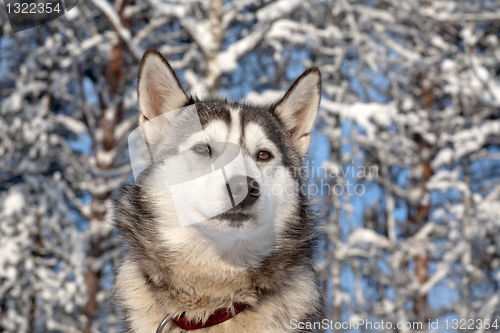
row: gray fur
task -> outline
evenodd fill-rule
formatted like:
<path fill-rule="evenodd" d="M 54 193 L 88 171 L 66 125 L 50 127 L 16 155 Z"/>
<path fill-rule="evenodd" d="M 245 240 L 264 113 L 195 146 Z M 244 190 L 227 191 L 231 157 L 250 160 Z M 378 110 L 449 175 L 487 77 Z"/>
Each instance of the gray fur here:
<path fill-rule="evenodd" d="M 195 104 L 204 130 L 217 121 L 231 131 L 236 131 L 231 124 L 236 116 L 239 123 L 239 144 L 247 159 L 254 158 L 249 154 L 256 147 L 250 147 L 245 131 L 252 129 L 246 124 L 254 124 L 273 145 L 278 152 L 272 168 L 287 171 L 280 179 L 269 180 L 291 185 L 296 190 L 285 203 L 271 209 L 276 213 L 271 221 L 266 221 L 266 233 L 258 229 L 242 232 L 232 224 L 220 222 L 216 226 L 222 230 L 223 238 L 218 238 L 202 224 L 183 227 L 169 225 L 168 190 L 152 190 L 141 186 L 141 181 L 152 177 L 154 171 L 146 169 L 136 183 L 123 185 L 122 193 L 115 203 L 114 221 L 127 245 L 125 259 L 118 272 L 114 287 L 117 301 L 122 308 L 128 330 L 132 332 L 153 332 L 165 316 L 174 317 L 183 314 L 190 319 L 205 320 L 215 309 L 223 307 L 231 308 L 233 302 L 243 302 L 250 305 L 234 318 L 216 326 L 200 330 L 198 332 L 298 332 L 290 328 L 290 320 L 295 319 L 302 322 L 312 321 L 320 317 L 320 298 L 312 265 L 312 254 L 315 241 L 314 222 L 307 200 L 300 190 L 304 180 L 301 174 L 302 153 L 293 147 L 292 136 L 275 110 L 281 103 L 266 107 L 227 102 L 223 100 L 201 100 L 189 98 L 186 105 Z M 163 332 L 181 332 L 173 323 L 169 323 Z M 266 165 L 255 162 L 263 171 Z M 152 51 L 148 51 L 151 57 L 158 56 Z"/>

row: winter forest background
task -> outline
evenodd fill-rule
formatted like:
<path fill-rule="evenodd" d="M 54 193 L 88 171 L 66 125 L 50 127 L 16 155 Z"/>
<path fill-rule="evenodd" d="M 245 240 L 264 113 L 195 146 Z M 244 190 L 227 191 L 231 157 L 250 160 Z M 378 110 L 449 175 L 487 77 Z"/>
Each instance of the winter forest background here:
<path fill-rule="evenodd" d="M 219 92 L 232 100 L 245 98 L 258 101 L 274 101 L 307 67 L 319 66 L 323 77 L 323 99 L 310 153 L 310 189 L 316 191 L 315 199 L 322 235 L 317 257 L 318 282 L 325 297 L 325 316 L 339 323 L 365 317 L 374 322 L 410 323 L 440 320 L 439 332 L 499 332 L 500 328 L 445 330 L 444 319 L 500 319 L 500 0 L 319 0 L 311 1 L 289 0 L 191 0 L 187 1 L 83 0 L 65 16 L 38 27 L 12 34 L 4 8 L 0 5 L 0 332 L 119 332 L 119 310 L 110 304 L 110 289 L 123 247 L 109 223 L 110 205 L 120 183 L 130 177 L 131 169 L 127 153 L 127 136 L 137 125 L 136 77 L 141 54 L 150 46 L 161 51 L 176 70 L 186 90 L 201 95 Z M 417 329 L 384 330 L 405 333 Z M 356 333 L 364 330 L 336 330 Z"/>

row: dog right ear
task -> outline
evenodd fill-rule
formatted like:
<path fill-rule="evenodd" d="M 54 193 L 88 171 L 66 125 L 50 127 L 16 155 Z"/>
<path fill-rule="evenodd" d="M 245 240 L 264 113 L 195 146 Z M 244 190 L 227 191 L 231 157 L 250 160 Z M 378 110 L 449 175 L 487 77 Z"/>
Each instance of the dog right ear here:
<path fill-rule="evenodd" d="M 145 121 L 150 120 L 165 113 L 185 106 L 189 101 L 181 86 L 179 81 L 173 70 L 160 52 L 153 49 L 148 49 L 143 56 L 139 69 L 138 82 L 138 90 L 139 102 L 141 113 L 140 120 L 141 124 Z"/>
<path fill-rule="evenodd" d="M 312 129 L 317 115 L 321 97 L 321 74 L 318 68 L 311 68 L 302 74 L 294 83 L 282 99 L 274 108 L 274 113 L 282 122 L 285 128 L 290 135 L 290 138 L 295 149 L 303 156 L 307 153 L 310 143 Z"/>

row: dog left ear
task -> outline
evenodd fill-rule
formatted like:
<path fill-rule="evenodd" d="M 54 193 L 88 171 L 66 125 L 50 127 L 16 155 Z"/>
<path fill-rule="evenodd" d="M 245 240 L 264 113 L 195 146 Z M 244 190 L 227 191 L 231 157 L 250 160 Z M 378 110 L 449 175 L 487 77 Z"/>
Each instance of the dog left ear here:
<path fill-rule="evenodd" d="M 173 70 L 161 53 L 153 49 L 148 49 L 143 56 L 139 69 L 138 82 L 138 89 L 139 103 L 141 111 L 141 115 L 140 120 L 150 120 L 165 113 L 182 107 L 188 103 L 188 99 L 182 88 L 180 83 Z"/>
<path fill-rule="evenodd" d="M 300 155 L 304 156 L 309 148 L 311 132 L 318 112 L 321 95 L 321 73 L 317 67 L 309 69 L 298 78 L 287 92 L 280 102 L 275 106 L 274 111 L 275 115 L 282 121 L 286 129 L 290 134 L 293 145 Z"/>

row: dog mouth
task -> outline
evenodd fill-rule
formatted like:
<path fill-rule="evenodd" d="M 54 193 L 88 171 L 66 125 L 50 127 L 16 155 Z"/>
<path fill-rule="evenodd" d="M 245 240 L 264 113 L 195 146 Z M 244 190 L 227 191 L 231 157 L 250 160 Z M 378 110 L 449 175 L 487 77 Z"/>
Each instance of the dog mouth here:
<path fill-rule="evenodd" d="M 234 227 L 238 227 L 242 226 L 245 222 L 254 219 L 255 215 L 247 211 L 239 209 L 239 207 L 234 207 L 234 208 L 216 216 L 215 219 L 218 219 L 219 221 L 224 220 L 230 222 L 230 225 Z"/>
<path fill-rule="evenodd" d="M 252 215 L 246 213 L 240 212 L 225 212 L 225 213 L 218 215 L 217 218 L 222 219 L 234 221 L 238 222 L 239 221 L 244 221 L 249 219 L 252 218 Z"/>

